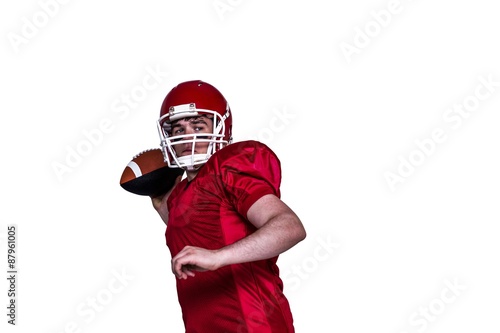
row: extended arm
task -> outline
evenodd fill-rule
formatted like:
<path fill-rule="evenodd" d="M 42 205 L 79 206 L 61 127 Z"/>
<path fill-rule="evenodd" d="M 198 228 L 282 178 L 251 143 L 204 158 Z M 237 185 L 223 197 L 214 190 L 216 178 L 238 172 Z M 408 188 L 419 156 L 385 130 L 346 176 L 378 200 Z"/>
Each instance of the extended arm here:
<path fill-rule="evenodd" d="M 179 278 L 185 279 L 189 276 L 194 276 L 194 271 L 214 270 L 227 265 L 266 259 L 276 256 L 288 250 L 306 237 L 306 232 L 299 218 L 289 207 L 276 196 L 270 194 L 262 197 L 251 206 L 247 213 L 248 221 L 258 228 L 254 233 L 232 244 L 217 250 L 208 250 L 196 247 L 187 246 L 172 259 L 172 271 Z"/>

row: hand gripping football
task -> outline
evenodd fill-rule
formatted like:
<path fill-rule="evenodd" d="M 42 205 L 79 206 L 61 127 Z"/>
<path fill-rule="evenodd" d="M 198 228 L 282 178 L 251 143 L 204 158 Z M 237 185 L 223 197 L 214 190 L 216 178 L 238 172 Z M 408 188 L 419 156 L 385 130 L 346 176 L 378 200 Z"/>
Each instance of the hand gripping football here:
<path fill-rule="evenodd" d="M 176 178 L 184 173 L 183 168 L 169 168 L 160 149 L 156 148 L 143 151 L 133 157 L 133 159 L 128 163 L 123 172 L 120 180 L 120 184 L 123 189 L 134 194 L 155 197 L 166 193 L 174 186 Z"/>

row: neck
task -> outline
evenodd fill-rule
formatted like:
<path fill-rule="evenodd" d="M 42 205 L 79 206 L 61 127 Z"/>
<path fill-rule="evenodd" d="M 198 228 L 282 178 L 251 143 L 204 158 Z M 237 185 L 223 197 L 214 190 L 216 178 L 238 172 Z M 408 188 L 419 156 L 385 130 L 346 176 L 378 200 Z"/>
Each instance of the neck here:
<path fill-rule="evenodd" d="M 194 170 L 192 171 L 186 171 L 186 176 L 188 180 L 189 181 L 193 180 L 196 176 L 198 172 L 198 170 Z"/>

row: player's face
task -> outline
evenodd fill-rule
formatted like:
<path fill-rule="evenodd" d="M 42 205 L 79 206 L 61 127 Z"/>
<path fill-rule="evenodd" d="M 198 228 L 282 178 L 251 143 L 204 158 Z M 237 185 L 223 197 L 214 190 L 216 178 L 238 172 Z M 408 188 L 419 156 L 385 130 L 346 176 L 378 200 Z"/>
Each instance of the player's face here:
<path fill-rule="evenodd" d="M 204 116 L 200 116 L 198 117 L 194 117 L 181 119 L 173 123 L 171 135 L 173 137 L 181 135 L 197 134 L 196 139 L 200 138 L 199 134 L 206 133 L 213 134 L 213 126 L 212 119 Z M 193 144 L 195 145 L 194 150 L 194 154 L 202 154 L 207 152 L 209 142 L 198 142 L 196 143 L 191 142 L 181 143 L 174 145 L 174 147 L 177 157 L 191 155 L 193 148 Z M 194 136 L 188 136 L 178 139 L 181 141 L 192 140 Z M 203 138 L 207 138 L 210 136 L 200 137 Z"/>

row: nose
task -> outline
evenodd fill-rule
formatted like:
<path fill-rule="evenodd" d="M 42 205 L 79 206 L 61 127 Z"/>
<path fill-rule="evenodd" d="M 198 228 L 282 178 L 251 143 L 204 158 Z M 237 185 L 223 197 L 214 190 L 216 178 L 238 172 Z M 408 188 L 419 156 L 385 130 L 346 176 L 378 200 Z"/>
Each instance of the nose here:
<path fill-rule="evenodd" d="M 195 130 L 191 127 L 193 126 L 186 126 L 184 130 L 184 133 L 187 134 L 194 134 L 195 132 Z"/>

